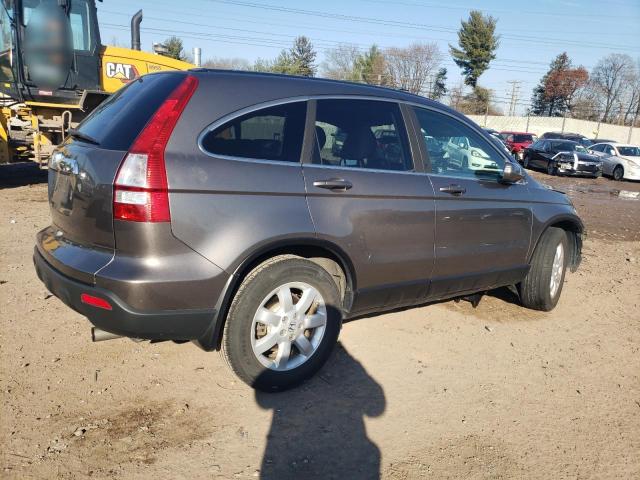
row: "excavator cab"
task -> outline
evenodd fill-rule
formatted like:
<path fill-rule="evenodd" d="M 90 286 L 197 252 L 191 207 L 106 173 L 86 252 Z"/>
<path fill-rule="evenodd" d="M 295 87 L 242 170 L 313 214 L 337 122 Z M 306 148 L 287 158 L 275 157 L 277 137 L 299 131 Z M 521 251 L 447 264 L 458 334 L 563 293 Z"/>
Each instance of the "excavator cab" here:
<path fill-rule="evenodd" d="M 79 103 L 78 92 L 100 90 L 100 59 L 101 45 L 95 4 L 95 0 L 2 0 L 2 9 L 0 13 L 0 92 L 21 102 L 51 103 L 75 105 Z"/>
<path fill-rule="evenodd" d="M 69 129 L 74 128 L 108 96 L 143 75 L 166 70 L 186 70 L 194 66 L 189 63 L 140 50 L 140 26 L 143 11 L 139 11 L 131 18 L 131 49 L 101 45 L 95 0 L 0 0 L 0 159 L 0 163 L 25 160 L 34 161 L 44 167 L 53 149 L 65 140 Z"/>

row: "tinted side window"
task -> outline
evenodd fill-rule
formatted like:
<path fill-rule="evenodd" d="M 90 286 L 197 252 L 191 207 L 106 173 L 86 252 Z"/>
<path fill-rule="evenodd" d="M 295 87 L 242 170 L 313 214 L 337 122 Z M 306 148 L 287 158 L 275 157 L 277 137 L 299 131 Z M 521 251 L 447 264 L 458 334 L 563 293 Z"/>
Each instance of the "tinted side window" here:
<path fill-rule="evenodd" d="M 603 144 L 599 144 L 594 146 L 589 148 L 591 148 L 591 150 L 599 152 L 603 152 L 605 145 Z"/>
<path fill-rule="evenodd" d="M 318 100 L 317 104 L 315 128 L 316 132 L 316 144 L 313 162 L 319 164 L 358 168 L 404 171 L 413 170 L 413 163 L 410 155 L 400 109 L 397 104 L 390 102 L 362 100 Z"/>
<path fill-rule="evenodd" d="M 236 118 L 228 122 L 205 135 L 202 141 L 202 147 L 210 154 L 246 158 L 295 162 L 299 162 L 304 133 L 306 110 L 306 102 L 295 102 L 266 108 L 252 112 Z"/>
<path fill-rule="evenodd" d="M 426 109 L 416 108 L 415 111 L 431 164 L 431 171 L 435 174 L 477 177 L 499 177 L 506 161 L 485 138 L 465 124 L 450 116 Z"/>

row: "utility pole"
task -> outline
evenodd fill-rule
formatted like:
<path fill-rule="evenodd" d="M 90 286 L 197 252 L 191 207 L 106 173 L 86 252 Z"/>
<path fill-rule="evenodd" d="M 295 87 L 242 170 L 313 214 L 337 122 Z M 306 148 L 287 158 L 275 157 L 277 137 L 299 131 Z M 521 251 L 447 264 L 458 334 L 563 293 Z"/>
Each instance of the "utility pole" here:
<path fill-rule="evenodd" d="M 631 139 L 633 131 L 633 129 L 640 113 L 640 100 L 636 109 L 636 110 L 635 114 L 630 126 L 627 141 L 627 143 L 631 143 Z"/>
<path fill-rule="evenodd" d="M 506 82 L 512 85 L 511 92 L 511 96 L 509 110 L 509 116 L 514 116 L 515 114 L 518 97 L 521 81 L 513 80 Z"/>

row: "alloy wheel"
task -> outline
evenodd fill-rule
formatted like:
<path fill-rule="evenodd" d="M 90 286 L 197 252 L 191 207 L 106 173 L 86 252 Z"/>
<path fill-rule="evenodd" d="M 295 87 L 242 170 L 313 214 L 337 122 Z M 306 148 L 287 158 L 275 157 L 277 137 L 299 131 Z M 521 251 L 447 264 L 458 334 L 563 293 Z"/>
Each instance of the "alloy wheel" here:
<path fill-rule="evenodd" d="M 556 249 L 553 261 L 550 282 L 550 294 L 553 299 L 557 293 L 561 283 L 563 274 L 564 266 L 564 248 L 562 243 L 559 243 Z"/>
<path fill-rule="evenodd" d="M 262 365 L 272 370 L 285 371 L 298 367 L 308 360 L 317 350 L 322 340 L 327 323 L 327 312 L 324 299 L 317 289 L 307 283 L 299 282 L 290 282 L 276 288 L 263 299 L 254 315 L 250 333 L 253 352 Z"/>

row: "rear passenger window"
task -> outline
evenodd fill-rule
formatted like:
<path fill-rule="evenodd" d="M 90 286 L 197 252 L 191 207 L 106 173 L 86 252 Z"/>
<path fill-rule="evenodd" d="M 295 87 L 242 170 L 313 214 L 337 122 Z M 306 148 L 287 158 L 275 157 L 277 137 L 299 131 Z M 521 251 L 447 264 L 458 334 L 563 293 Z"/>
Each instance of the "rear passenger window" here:
<path fill-rule="evenodd" d="M 210 154 L 243 158 L 271 160 L 293 162 L 299 162 L 304 133 L 306 110 L 306 102 L 295 102 L 254 111 L 234 119 L 210 132 L 205 135 L 202 141 L 202 148 Z"/>
<path fill-rule="evenodd" d="M 317 100 L 315 129 L 316 139 L 313 162 L 317 164 L 356 168 L 403 171 L 413 170 L 413 164 L 408 147 L 400 109 L 396 103 L 378 101 L 338 99 L 334 100 Z"/>
<path fill-rule="evenodd" d="M 433 174 L 473 177 L 499 177 L 505 164 L 505 160 L 485 138 L 464 123 L 450 116 L 426 109 L 416 108 L 415 112 L 421 129 L 421 135 L 427 150 Z"/>

